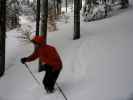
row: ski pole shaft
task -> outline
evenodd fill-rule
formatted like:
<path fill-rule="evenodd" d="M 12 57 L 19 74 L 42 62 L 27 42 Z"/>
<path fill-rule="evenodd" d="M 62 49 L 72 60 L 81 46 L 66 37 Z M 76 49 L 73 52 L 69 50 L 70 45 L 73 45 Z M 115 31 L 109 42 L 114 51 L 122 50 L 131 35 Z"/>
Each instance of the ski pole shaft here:
<path fill-rule="evenodd" d="M 24 63 L 29 72 L 32 76 L 38 85 L 41 86 L 41 84 L 37 79 L 30 69 L 26 63 Z"/>
<path fill-rule="evenodd" d="M 57 82 L 56 85 L 59 90 L 63 96 L 65 100 L 68 100 L 66 96 L 63 91 L 58 84 Z"/>
<path fill-rule="evenodd" d="M 32 76 L 33 78 L 36 82 L 40 88 L 41 89 L 43 89 L 43 87 L 36 77 L 35 76 L 26 63 L 24 63 L 29 72 Z M 43 92 L 42 90 L 43 94 L 45 94 L 44 90 Z"/>

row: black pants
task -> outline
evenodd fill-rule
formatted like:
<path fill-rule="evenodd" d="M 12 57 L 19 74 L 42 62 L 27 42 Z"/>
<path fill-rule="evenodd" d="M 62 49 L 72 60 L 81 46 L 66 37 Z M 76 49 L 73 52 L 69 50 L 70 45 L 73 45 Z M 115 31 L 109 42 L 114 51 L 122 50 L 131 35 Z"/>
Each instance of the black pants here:
<path fill-rule="evenodd" d="M 46 73 L 44 77 L 43 82 L 44 87 L 46 90 L 47 91 L 53 91 L 54 89 L 55 84 L 61 70 L 62 69 L 56 70 L 58 71 L 53 71 L 51 66 L 46 64 L 44 65 Z"/>

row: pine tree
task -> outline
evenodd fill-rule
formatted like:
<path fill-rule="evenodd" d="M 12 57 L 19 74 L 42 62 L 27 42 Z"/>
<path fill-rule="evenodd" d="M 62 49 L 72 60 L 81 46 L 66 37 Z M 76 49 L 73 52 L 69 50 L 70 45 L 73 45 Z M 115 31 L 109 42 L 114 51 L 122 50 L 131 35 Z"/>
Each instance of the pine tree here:
<path fill-rule="evenodd" d="M 6 24 L 8 29 L 12 29 L 17 27 L 18 25 L 19 27 L 19 14 L 21 9 L 19 3 L 19 1 L 17 0 L 7 0 L 7 6 L 6 4 L 7 12 L 9 14 L 6 15 L 7 21 L 7 23 Z"/>
<path fill-rule="evenodd" d="M 3 75 L 5 71 L 5 44 L 6 30 L 6 0 L 0 0 L 0 77 L 3 76 Z"/>

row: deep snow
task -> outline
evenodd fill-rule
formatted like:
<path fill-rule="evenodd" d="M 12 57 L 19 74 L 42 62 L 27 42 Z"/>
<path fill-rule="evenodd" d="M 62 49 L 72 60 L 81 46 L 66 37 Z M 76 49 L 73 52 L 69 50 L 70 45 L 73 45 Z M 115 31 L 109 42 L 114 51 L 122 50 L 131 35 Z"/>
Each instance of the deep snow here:
<path fill-rule="evenodd" d="M 58 27 L 58 31 L 54 32 L 48 33 L 48 44 L 54 45 L 58 50 L 60 54 L 63 61 L 64 66 L 59 78 L 58 82 L 66 95 L 68 96 L 68 100 L 82 100 L 80 99 L 89 100 L 133 100 L 133 72 L 132 74 L 133 68 L 133 44 L 132 46 L 133 38 L 133 27 L 132 29 L 133 23 L 132 19 L 133 17 L 133 8 L 132 6 L 127 9 L 115 11 L 112 17 L 97 21 L 86 23 L 81 18 L 81 39 L 77 40 L 72 40 L 73 30 L 73 14 L 69 13 L 71 16 L 67 23 L 61 22 L 57 23 Z M 48 95 L 44 95 L 42 91 L 36 83 L 28 72 L 24 65 L 20 63 L 20 58 L 28 55 L 32 53 L 33 49 L 32 44 L 26 44 L 19 40 L 16 36 L 21 34 L 16 31 L 17 30 L 13 30 L 7 33 L 6 50 L 6 71 L 5 76 L 0 79 L 0 100 L 63 100 L 63 97 L 57 92 L 54 94 Z M 40 83 L 42 79 L 45 72 L 39 73 L 37 71 L 37 60 L 28 64 L 36 76 L 39 79 Z M 130 3 L 133 4 L 133 1 Z"/>

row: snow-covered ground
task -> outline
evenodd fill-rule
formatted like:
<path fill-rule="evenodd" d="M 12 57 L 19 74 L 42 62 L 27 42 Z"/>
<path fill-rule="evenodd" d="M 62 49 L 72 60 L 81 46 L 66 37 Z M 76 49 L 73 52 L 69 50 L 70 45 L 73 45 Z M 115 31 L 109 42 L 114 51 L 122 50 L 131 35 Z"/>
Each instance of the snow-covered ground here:
<path fill-rule="evenodd" d="M 54 32 L 48 33 L 48 44 L 54 45 L 58 50 L 60 54 L 64 64 L 63 69 L 58 80 L 59 84 L 68 98 L 68 100 L 83 100 L 81 99 L 88 100 L 133 100 L 133 51 L 133 27 L 132 29 L 133 23 L 133 8 L 132 6 L 127 9 L 118 11 L 114 13 L 112 17 L 97 21 L 86 23 L 81 18 L 81 39 L 77 40 L 72 40 L 73 34 L 73 15 L 71 15 L 68 23 L 60 22 L 57 23 L 58 27 L 58 31 Z M 17 38 L 16 37 L 21 34 L 16 31 L 18 30 L 14 30 L 7 32 L 6 51 L 6 69 L 5 76 L 0 79 L 0 100 L 64 100 L 60 93 L 56 92 L 55 94 L 43 94 L 44 90 L 38 86 L 23 64 L 20 63 L 20 58 L 28 55 L 32 53 L 33 49 L 33 45 L 24 43 Z M 33 61 L 35 62 L 27 63 L 40 82 L 42 79 L 45 72 L 37 73 L 37 61 Z M 129 3 L 133 4 L 133 0 Z"/>

